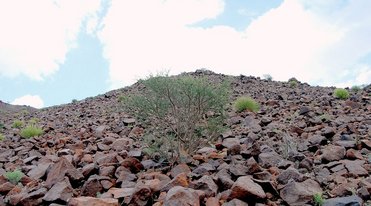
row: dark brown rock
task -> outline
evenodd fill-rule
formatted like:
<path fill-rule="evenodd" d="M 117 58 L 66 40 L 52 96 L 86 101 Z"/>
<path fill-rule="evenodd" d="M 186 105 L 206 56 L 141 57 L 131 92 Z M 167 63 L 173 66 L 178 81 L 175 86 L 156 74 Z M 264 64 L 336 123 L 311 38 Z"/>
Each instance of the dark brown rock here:
<path fill-rule="evenodd" d="M 316 181 L 309 179 L 305 181 L 300 183 L 294 181 L 290 182 L 280 191 L 280 195 L 282 199 L 286 201 L 289 205 L 298 206 L 304 205 L 308 203 L 313 199 L 313 195 L 317 193 L 322 193 L 322 190 L 320 186 Z"/>
<path fill-rule="evenodd" d="M 79 197 L 75 198 L 71 198 L 68 203 L 68 206 L 107 206 L 119 206 L 118 199 L 108 198 L 103 198 L 85 197 Z"/>
<path fill-rule="evenodd" d="M 47 176 L 46 182 L 45 182 L 47 187 L 50 188 L 56 183 L 63 180 L 65 176 L 69 177 L 71 181 L 76 181 L 80 180 L 84 177 L 81 172 L 78 171 L 66 158 L 62 157 L 60 157 L 58 161 L 58 162 L 51 166 L 51 168 Z"/>
<path fill-rule="evenodd" d="M 83 196 L 87 196 L 96 197 L 97 193 L 102 191 L 103 189 L 103 187 L 100 182 L 98 178 L 98 176 L 93 175 L 85 182 L 81 190 L 81 195 Z"/>
<path fill-rule="evenodd" d="M 262 199 L 266 197 L 266 195 L 264 191 L 260 185 L 254 182 L 251 178 L 247 176 L 242 176 L 244 177 L 239 177 L 235 183 L 233 185 L 231 189 L 231 193 L 228 199 L 232 199 L 236 198 L 240 199 L 249 198 L 258 198 Z"/>
<path fill-rule="evenodd" d="M 198 193 L 194 190 L 189 188 L 185 188 L 180 186 L 176 186 L 172 188 L 171 188 L 166 195 L 163 205 L 164 206 L 184 205 L 195 206 L 200 206 L 200 202 Z"/>
<path fill-rule="evenodd" d="M 53 185 L 53 187 L 47 192 L 43 198 L 44 201 L 49 202 L 53 202 L 59 200 L 66 202 L 71 198 L 73 197 L 73 191 L 72 187 L 69 182 L 68 178 L 65 178 L 65 180 L 57 183 Z"/>

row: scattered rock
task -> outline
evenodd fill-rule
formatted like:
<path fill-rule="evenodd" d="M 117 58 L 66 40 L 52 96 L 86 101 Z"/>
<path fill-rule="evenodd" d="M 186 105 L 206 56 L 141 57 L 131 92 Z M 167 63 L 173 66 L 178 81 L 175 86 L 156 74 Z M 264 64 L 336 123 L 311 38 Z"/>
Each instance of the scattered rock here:
<path fill-rule="evenodd" d="M 166 196 L 164 201 L 163 206 L 185 205 L 196 206 L 200 206 L 200 202 L 198 193 L 194 190 L 189 188 L 185 188 L 180 186 L 175 186 L 169 190 Z"/>
<path fill-rule="evenodd" d="M 119 206 L 118 199 L 108 198 L 102 198 L 86 197 L 82 196 L 80 197 L 69 199 L 68 206 L 88 206 L 86 205 L 93 206 Z"/>
<path fill-rule="evenodd" d="M 240 199 L 249 198 L 258 198 L 262 199 L 266 197 L 266 195 L 264 191 L 261 186 L 256 183 L 248 176 L 242 176 L 244 177 L 239 177 L 235 183 L 233 185 L 231 189 L 231 193 L 228 199 L 232 199 L 236 198 Z"/>
<path fill-rule="evenodd" d="M 308 203 L 313 199 L 313 195 L 317 193 L 322 193 L 322 190 L 320 186 L 316 181 L 309 179 L 308 179 L 303 182 L 299 183 L 294 181 L 289 182 L 280 192 L 280 197 L 290 205 L 297 206 L 304 205 Z"/>

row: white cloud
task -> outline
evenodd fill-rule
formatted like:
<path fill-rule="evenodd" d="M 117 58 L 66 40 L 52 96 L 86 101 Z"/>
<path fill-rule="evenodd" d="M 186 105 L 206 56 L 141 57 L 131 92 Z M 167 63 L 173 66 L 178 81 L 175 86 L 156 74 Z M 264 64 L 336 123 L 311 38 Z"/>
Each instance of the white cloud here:
<path fill-rule="evenodd" d="M 64 63 L 67 52 L 72 48 L 76 47 L 76 39 L 83 22 L 94 16 L 100 5 L 100 0 L 51 0 L 29 1 L 13 0 L 11 1 L 5 1 L 1 3 L 0 12 L 0 23 L 1 27 L 0 42 L 0 75 L 12 77 L 23 74 L 33 79 L 41 80 L 42 78 L 52 74 L 58 70 L 60 64 Z"/>
<path fill-rule="evenodd" d="M 17 98 L 12 102 L 11 103 L 11 104 L 16 105 L 27 105 L 36 108 L 42 108 L 44 105 L 44 103 L 40 96 L 36 95 L 32 95 L 28 94 L 27 95 Z"/>
<path fill-rule="evenodd" d="M 371 2 L 366 0 L 337 5 L 336 1 L 330 1 L 325 4 L 318 0 L 311 2 L 300 0 L 286 0 L 278 7 L 269 11 L 257 18 L 243 31 L 238 31 L 231 27 L 221 25 L 208 28 L 195 27 L 191 24 L 216 17 L 224 11 L 224 0 L 171 0 L 165 1 L 157 0 L 151 1 L 137 0 L 113 1 L 102 23 L 104 28 L 97 34 L 104 45 L 104 56 L 109 62 L 111 83 L 114 88 L 132 83 L 138 78 L 146 75 L 151 71 L 169 69 L 174 73 L 198 69 L 204 67 L 219 72 L 230 74 L 243 74 L 260 76 L 266 73 L 271 74 L 275 80 L 286 80 L 293 76 L 303 81 L 330 85 L 344 81 L 341 73 L 345 71 L 356 72 L 354 82 L 362 81 L 356 76 L 370 73 L 370 66 L 363 70 L 352 68 L 359 65 L 359 59 L 371 52 L 371 40 L 368 35 L 371 30 L 371 18 L 367 18 Z M 328 12 L 335 7 L 336 11 Z"/>

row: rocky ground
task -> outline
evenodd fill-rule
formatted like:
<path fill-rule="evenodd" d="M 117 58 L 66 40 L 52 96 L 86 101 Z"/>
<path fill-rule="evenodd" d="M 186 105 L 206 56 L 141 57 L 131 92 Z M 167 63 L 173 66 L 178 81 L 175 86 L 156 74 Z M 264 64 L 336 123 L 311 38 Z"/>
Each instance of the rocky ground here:
<path fill-rule="evenodd" d="M 213 81 L 219 81 L 226 78 L 231 79 L 233 91 L 230 102 L 240 95 L 250 95 L 262 105 L 258 113 L 245 112 L 236 113 L 231 106 L 228 112 L 227 130 L 213 146 L 201 148 L 188 162 L 170 167 L 159 163 L 144 154 L 139 140 L 147 128 L 122 110 L 122 106 L 119 101 L 119 96 L 137 92 L 143 88 L 138 84 L 74 103 L 37 110 L 12 107 L 2 102 L 0 121 L 5 127 L 0 132 L 6 136 L 0 143 L 0 205 L 120 205 L 165 205 L 248 206 L 281 205 L 314 205 L 313 196 L 322 192 L 325 205 L 370 205 L 371 181 L 371 95 L 371 86 L 356 93 L 352 91 L 349 100 L 342 100 L 334 98 L 332 93 L 335 88 L 321 87 L 313 87 L 300 82 L 296 88 L 291 88 L 289 83 L 264 80 L 258 78 L 243 76 L 234 77 L 217 74 L 207 71 L 196 71 L 193 75 L 206 76 Z M 45 132 L 42 136 L 29 139 L 20 138 L 19 129 L 11 127 L 14 120 L 28 121 L 36 118 Z M 4 174 L 18 168 L 25 174 L 17 185 L 5 179 Z"/>

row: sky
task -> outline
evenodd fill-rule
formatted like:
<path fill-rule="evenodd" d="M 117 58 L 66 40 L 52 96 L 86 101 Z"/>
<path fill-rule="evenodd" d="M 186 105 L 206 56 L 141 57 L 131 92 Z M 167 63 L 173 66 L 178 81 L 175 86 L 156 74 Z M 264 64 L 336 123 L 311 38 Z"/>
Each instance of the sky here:
<path fill-rule="evenodd" d="M 367 0 L 194 0 L 43 0 L 36 1 L 16 0 L 0 1 L 0 100 L 13 104 L 28 105 L 39 108 L 68 103 L 75 99 L 79 100 L 133 84 L 139 79 L 163 71 L 168 71 L 173 74 L 204 68 L 219 73 L 234 75 L 251 75 L 261 77 L 265 74 L 270 74 L 276 81 L 286 81 L 292 77 L 312 85 L 346 87 L 371 83 L 371 16 L 369 12 L 371 8 L 371 1 Z"/>

